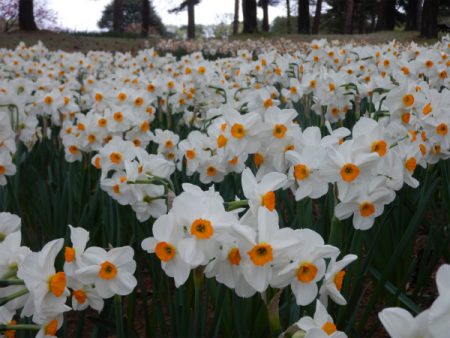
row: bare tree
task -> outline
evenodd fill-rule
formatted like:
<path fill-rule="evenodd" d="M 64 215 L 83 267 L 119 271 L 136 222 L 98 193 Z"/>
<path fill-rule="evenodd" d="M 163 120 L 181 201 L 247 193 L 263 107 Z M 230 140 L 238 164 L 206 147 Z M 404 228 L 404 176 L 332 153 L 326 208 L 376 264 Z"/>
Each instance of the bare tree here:
<path fill-rule="evenodd" d="M 141 36 L 145 37 L 148 36 L 149 27 L 150 23 L 150 7 L 149 0 L 142 0 L 142 19 L 141 32 Z"/>
<path fill-rule="evenodd" d="M 233 27 L 233 34 L 236 35 L 238 34 L 239 26 L 239 0 L 235 0 L 234 14 Z"/>
<path fill-rule="evenodd" d="M 344 29 L 344 34 L 352 34 L 352 23 L 353 13 L 354 1 L 352 0 L 346 0 L 346 7 L 345 12 L 346 10 Z"/>
<path fill-rule="evenodd" d="M 417 14 L 418 10 L 418 0 L 408 0 L 406 6 L 406 17 L 407 15 L 406 21 L 406 25 L 405 29 L 408 30 L 417 30 L 418 28 L 417 22 L 418 20 Z"/>
<path fill-rule="evenodd" d="M 195 6 L 199 4 L 201 0 L 184 0 L 179 6 L 168 11 L 171 13 L 177 13 L 187 9 L 188 15 L 187 36 L 190 39 L 195 39 Z"/>
<path fill-rule="evenodd" d="M 421 35 L 425 37 L 431 38 L 435 38 L 438 34 L 437 23 L 438 12 L 439 2 L 438 0 L 424 0 L 422 16 L 421 25 Z"/>
<path fill-rule="evenodd" d="M 287 30 L 287 34 L 291 34 L 292 33 L 291 20 L 291 15 L 290 0 L 286 0 L 287 18 L 286 28 Z"/>
<path fill-rule="evenodd" d="M 123 0 L 114 0 L 113 5 L 113 31 L 115 32 L 119 32 L 123 31 L 123 27 L 122 23 L 123 19 Z"/>
<path fill-rule="evenodd" d="M 262 30 L 264 32 L 268 32 L 269 30 L 269 21 L 268 12 L 269 0 L 259 0 L 258 5 L 259 6 L 261 7 L 263 11 L 263 15 Z"/>
<path fill-rule="evenodd" d="M 19 3 L 19 26 L 21 30 L 28 31 L 35 31 L 37 30 L 37 26 L 35 22 L 33 0 L 20 0 Z"/>
<path fill-rule="evenodd" d="M 298 0 L 298 33 L 301 34 L 309 34 L 310 32 L 310 27 L 309 6 L 309 0 Z"/>
<path fill-rule="evenodd" d="M 257 5 L 256 0 L 243 0 L 242 2 L 243 18 L 244 23 L 243 32 L 246 33 L 252 33 L 257 32 Z"/>
<path fill-rule="evenodd" d="M 317 0 L 316 4 L 315 13 L 313 24 L 312 33 L 314 34 L 318 34 L 319 32 L 320 23 L 322 4 L 322 0 Z"/>

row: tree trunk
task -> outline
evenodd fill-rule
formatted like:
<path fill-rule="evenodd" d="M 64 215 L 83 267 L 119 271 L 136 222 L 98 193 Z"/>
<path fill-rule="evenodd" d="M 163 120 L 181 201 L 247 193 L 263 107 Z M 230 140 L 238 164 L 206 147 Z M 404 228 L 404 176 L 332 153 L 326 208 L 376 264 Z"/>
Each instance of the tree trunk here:
<path fill-rule="evenodd" d="M 396 11 L 395 7 L 396 3 L 396 0 L 387 0 L 386 5 L 386 9 L 385 13 L 386 17 L 386 29 L 389 30 L 394 30 L 395 26 L 395 21 Z"/>
<path fill-rule="evenodd" d="M 301 34 L 309 34 L 310 32 L 310 22 L 309 13 L 309 0 L 298 0 L 298 33 Z"/>
<path fill-rule="evenodd" d="M 358 9 L 358 33 L 360 34 L 364 34 L 365 32 L 365 1 L 363 0 L 359 0 Z"/>
<path fill-rule="evenodd" d="M 419 29 L 418 28 L 417 21 L 417 17 L 418 1 L 416 0 L 408 0 L 408 2 L 406 8 L 406 14 L 407 16 L 406 21 L 406 25 L 405 30 L 410 31 Z"/>
<path fill-rule="evenodd" d="M 438 6 L 438 0 L 425 0 L 423 5 L 423 9 L 421 27 L 421 36 L 429 38 L 437 38 L 438 34 L 437 26 Z"/>
<path fill-rule="evenodd" d="M 318 34 L 319 32 L 320 24 L 321 12 L 322 4 L 322 0 L 317 0 L 316 5 L 315 14 L 313 24 L 312 33 L 314 34 Z"/>
<path fill-rule="evenodd" d="M 188 39 L 195 39 L 195 11 L 194 6 L 195 8 L 194 0 L 188 0 L 187 10 L 188 12 L 188 20 L 187 35 Z"/>
<path fill-rule="evenodd" d="M 142 0 L 142 21 L 141 32 L 141 36 L 146 37 L 148 36 L 149 25 L 150 7 L 149 0 Z"/>
<path fill-rule="evenodd" d="M 257 32 L 257 7 L 256 0 L 243 0 L 242 3 L 243 14 L 244 22 L 243 32 L 246 33 L 252 33 Z"/>
<path fill-rule="evenodd" d="M 114 0 L 113 7 L 113 31 L 116 32 L 121 32 L 124 30 L 123 23 L 123 0 Z"/>
<path fill-rule="evenodd" d="M 233 29 L 233 35 L 237 35 L 239 30 L 239 0 L 235 0 L 234 14 Z"/>
<path fill-rule="evenodd" d="M 268 0 L 263 0 L 261 1 L 261 5 L 263 12 L 262 32 L 269 32 L 269 21 L 268 8 L 268 4 L 269 6 Z"/>
<path fill-rule="evenodd" d="M 377 16 L 376 29 L 378 31 L 386 30 L 386 20 L 385 11 L 386 13 L 387 0 L 381 0 L 379 5 L 378 6 Z"/>
<path fill-rule="evenodd" d="M 35 31 L 38 29 L 37 28 L 34 17 L 33 0 L 20 0 L 19 3 L 19 26 L 21 30 L 28 31 Z"/>
<path fill-rule="evenodd" d="M 381 0 L 381 2 L 379 6 L 377 26 L 376 25 L 376 30 L 380 31 L 387 30 L 394 30 L 395 26 L 395 16 L 396 12 L 395 8 L 396 0 Z"/>
<path fill-rule="evenodd" d="M 291 13 L 290 4 L 290 0 L 286 0 L 287 18 L 286 28 L 287 30 L 287 34 L 291 34 L 292 33 L 291 20 Z"/>
<path fill-rule="evenodd" d="M 418 29 L 420 27 L 421 29 L 422 16 L 423 10 L 423 6 L 424 0 L 418 0 L 417 3 L 417 25 Z"/>
<path fill-rule="evenodd" d="M 346 0 L 346 7 L 345 11 L 346 13 L 344 27 L 344 34 L 352 34 L 352 23 L 353 13 L 354 1 L 352 0 Z"/>

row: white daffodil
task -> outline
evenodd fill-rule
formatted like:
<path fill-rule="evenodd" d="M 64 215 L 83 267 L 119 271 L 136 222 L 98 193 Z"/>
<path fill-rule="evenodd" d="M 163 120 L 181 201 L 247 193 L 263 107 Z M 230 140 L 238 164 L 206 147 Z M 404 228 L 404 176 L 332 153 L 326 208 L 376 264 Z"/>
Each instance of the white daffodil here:
<path fill-rule="evenodd" d="M 134 251 L 130 246 L 114 248 L 108 251 L 98 247 L 91 247 L 85 250 L 83 257 L 86 265 L 75 272 L 76 277 L 84 284 L 95 284 L 95 289 L 102 298 L 109 298 L 115 295 L 127 295 L 132 292 L 137 284 L 136 278 L 133 275 L 136 269 L 136 263 L 133 259 Z"/>
<path fill-rule="evenodd" d="M 332 257 L 328 264 L 324 279 L 323 280 L 322 285 L 319 291 L 320 297 L 320 301 L 327 307 L 329 297 L 336 303 L 340 305 L 346 305 L 347 303 L 341 292 L 345 275 L 346 273 L 344 269 L 347 265 L 351 263 L 357 259 L 357 255 L 350 254 L 343 257 L 341 261 L 336 261 L 336 257 Z"/>
<path fill-rule="evenodd" d="M 317 299 L 316 304 L 316 309 L 313 318 L 308 316 L 302 317 L 296 324 L 299 328 L 306 332 L 305 338 L 345 338 L 347 337 L 345 333 L 337 330 L 337 328 L 333 321 L 332 317 L 328 314 L 325 307 Z"/>

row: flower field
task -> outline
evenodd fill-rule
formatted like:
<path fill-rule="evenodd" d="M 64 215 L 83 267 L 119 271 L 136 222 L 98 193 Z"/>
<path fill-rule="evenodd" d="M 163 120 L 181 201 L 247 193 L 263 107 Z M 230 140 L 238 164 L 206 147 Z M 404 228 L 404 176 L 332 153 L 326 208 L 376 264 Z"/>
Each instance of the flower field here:
<path fill-rule="evenodd" d="M 243 41 L 225 47 L 215 43 L 175 56 L 169 42 L 133 54 L 90 51 L 86 54 L 50 51 L 41 43 L 28 47 L 20 43 L 15 50 L 0 49 L 0 318 L 0 337 L 310 337 L 447 337 L 450 330 L 450 132 L 450 36 L 430 46 L 412 43 L 360 44 L 321 40 L 304 43 L 253 44 Z"/>

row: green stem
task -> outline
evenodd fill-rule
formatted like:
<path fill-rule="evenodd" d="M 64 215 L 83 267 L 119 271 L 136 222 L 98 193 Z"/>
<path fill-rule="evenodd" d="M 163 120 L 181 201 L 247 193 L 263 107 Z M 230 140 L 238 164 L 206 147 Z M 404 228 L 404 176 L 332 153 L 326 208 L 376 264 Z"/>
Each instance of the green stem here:
<path fill-rule="evenodd" d="M 201 299 L 202 291 L 204 280 L 204 268 L 201 266 L 196 268 L 193 272 L 194 284 L 194 324 L 193 337 L 197 337 L 200 331 L 201 315 L 202 317 L 201 308 Z"/>
<path fill-rule="evenodd" d="M 125 338 L 123 323 L 122 306 L 122 299 L 120 295 L 115 295 L 114 301 L 115 311 L 116 329 L 117 337 L 120 338 Z"/>
<path fill-rule="evenodd" d="M 0 277 L 0 280 L 4 280 L 8 279 L 12 277 L 15 277 L 17 273 L 17 269 L 12 269 L 4 275 Z"/>
<path fill-rule="evenodd" d="M 23 280 L 19 279 L 0 279 L 0 287 L 4 287 L 14 285 L 23 285 L 25 284 Z"/>
<path fill-rule="evenodd" d="M 28 289 L 22 289 L 8 296 L 1 298 L 0 299 L 0 306 L 2 306 L 6 304 L 10 301 L 14 299 L 18 298 L 28 293 L 29 292 Z"/>
<path fill-rule="evenodd" d="M 226 210 L 229 211 L 235 210 L 242 207 L 246 207 L 249 205 L 249 201 L 247 200 L 237 200 L 239 201 L 226 202 L 225 205 Z"/>
<path fill-rule="evenodd" d="M 6 331 L 9 330 L 34 330 L 39 331 L 41 328 L 41 326 L 32 324 L 18 324 L 14 325 L 0 325 L 0 332 Z"/>
<path fill-rule="evenodd" d="M 282 327 L 279 312 L 279 305 L 281 294 L 283 290 L 282 288 L 275 293 L 271 299 L 267 299 L 267 295 L 265 292 L 261 294 L 261 296 L 265 304 L 267 309 L 270 329 L 272 337 L 278 337 L 282 332 Z"/>

